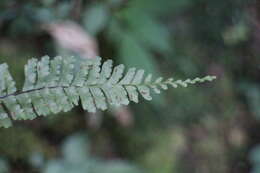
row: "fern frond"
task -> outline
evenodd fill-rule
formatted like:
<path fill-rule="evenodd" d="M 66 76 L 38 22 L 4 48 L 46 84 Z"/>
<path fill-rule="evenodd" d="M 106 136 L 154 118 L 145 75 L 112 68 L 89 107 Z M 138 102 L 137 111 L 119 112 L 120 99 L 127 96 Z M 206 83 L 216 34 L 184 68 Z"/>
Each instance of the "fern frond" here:
<path fill-rule="evenodd" d="M 81 102 L 83 109 L 94 113 L 97 109 L 106 110 L 109 104 L 115 106 L 128 105 L 130 101 L 138 102 L 139 93 L 145 100 L 151 100 L 150 90 L 152 89 L 155 93 L 160 93 L 161 89 L 167 90 L 169 85 L 175 88 L 179 86 L 186 87 L 190 84 L 192 84 L 215 80 L 216 76 L 207 76 L 203 78 L 188 79 L 183 81 L 179 80 L 174 81 L 172 78 L 164 80 L 160 78 L 153 80 L 151 73 L 144 79 L 144 70 L 137 70 L 131 67 L 124 75 L 124 65 L 118 65 L 112 69 L 112 61 L 108 60 L 101 65 L 101 58 L 98 58 L 85 60 L 72 57 L 63 58 L 58 56 L 51 60 L 48 56 L 44 56 L 40 60 L 34 59 L 29 60 L 25 68 L 25 81 L 22 90 L 18 92 L 15 86 L 15 82 L 9 72 L 7 64 L 0 64 L 0 127 L 8 127 L 12 125 L 12 120 L 31 120 L 39 116 L 46 116 L 52 113 L 55 114 L 62 111 L 66 112 L 70 110 Z"/>

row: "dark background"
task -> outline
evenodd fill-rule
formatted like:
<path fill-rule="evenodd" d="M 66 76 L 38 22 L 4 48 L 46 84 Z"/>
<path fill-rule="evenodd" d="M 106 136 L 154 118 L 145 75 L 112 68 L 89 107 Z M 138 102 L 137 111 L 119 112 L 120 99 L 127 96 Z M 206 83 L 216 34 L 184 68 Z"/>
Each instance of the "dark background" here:
<path fill-rule="evenodd" d="M 102 0 L 0 0 L 0 63 L 8 63 L 12 74 L 16 80 L 18 86 L 22 86 L 23 78 L 23 68 L 29 58 L 48 55 L 53 57 L 57 55 L 89 57 L 93 55 L 100 55 L 103 59 L 112 58 L 116 64 L 122 63 L 128 66 L 142 68 L 156 76 L 173 77 L 177 79 L 200 77 L 210 74 L 218 76 L 216 81 L 210 83 L 165 91 L 159 96 L 155 96 L 152 102 L 142 101 L 138 104 L 131 103 L 129 107 L 116 109 L 89 115 L 79 107 L 68 113 L 40 117 L 33 121 L 17 122 L 14 127 L 7 129 L 0 129 L 0 172 L 26 173 L 31 172 L 56 173 L 97 173 L 101 172 L 124 173 L 146 172 L 157 173 L 260 173 L 260 150 L 258 146 L 260 140 L 260 3 L 256 0 Z"/>

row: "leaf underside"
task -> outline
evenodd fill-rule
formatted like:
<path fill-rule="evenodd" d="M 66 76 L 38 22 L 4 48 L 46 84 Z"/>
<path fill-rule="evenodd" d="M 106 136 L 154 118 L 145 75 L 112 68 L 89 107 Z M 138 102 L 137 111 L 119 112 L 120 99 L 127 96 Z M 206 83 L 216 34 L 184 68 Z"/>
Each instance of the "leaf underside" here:
<path fill-rule="evenodd" d="M 109 105 L 115 106 L 128 105 L 130 101 L 138 103 L 138 94 L 147 100 L 151 100 L 150 89 L 156 93 L 160 93 L 161 89 L 167 90 L 169 85 L 177 89 L 178 86 L 187 87 L 188 84 L 194 84 L 198 82 L 211 81 L 215 79 L 215 76 L 207 76 L 203 78 L 196 78 L 192 80 L 188 79 L 183 81 L 179 80 L 174 81 L 172 78 L 167 79 L 159 78 L 152 80 L 152 75 L 150 74 L 144 77 L 144 70 L 140 69 L 130 68 L 126 73 L 123 65 L 112 67 L 112 60 L 108 60 L 101 64 L 101 58 L 85 59 L 70 57 L 61 58 L 60 56 L 50 59 L 47 55 L 38 60 L 34 58 L 29 60 L 25 67 L 25 79 L 23 87 L 21 91 L 17 91 L 14 81 L 8 70 L 8 64 L 0 64 L 0 127 L 10 127 L 13 120 L 31 120 L 39 116 L 46 116 L 53 113 L 66 112 L 70 110 L 81 102 L 83 109 L 89 112 L 96 112 L 97 109 L 106 110 Z"/>

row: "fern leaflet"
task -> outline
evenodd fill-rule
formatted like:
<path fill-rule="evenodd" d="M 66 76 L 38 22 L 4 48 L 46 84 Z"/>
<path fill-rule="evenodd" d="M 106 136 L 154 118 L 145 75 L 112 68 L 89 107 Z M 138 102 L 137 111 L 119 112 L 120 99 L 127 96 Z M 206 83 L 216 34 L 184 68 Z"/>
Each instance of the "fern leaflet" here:
<path fill-rule="evenodd" d="M 10 127 L 13 120 L 31 120 L 39 116 L 46 116 L 52 113 L 55 114 L 62 111 L 66 112 L 70 110 L 81 102 L 83 109 L 89 112 L 96 112 L 97 109 L 106 110 L 109 105 L 117 106 L 124 105 L 128 105 L 130 101 L 139 102 L 138 95 L 142 95 L 144 99 L 151 100 L 150 89 L 159 94 L 161 89 L 167 90 L 169 85 L 177 89 L 178 86 L 187 87 L 188 84 L 194 84 L 198 82 L 211 81 L 215 79 L 215 76 L 207 76 L 203 78 L 188 79 L 183 81 L 179 79 L 175 81 L 171 78 L 164 80 L 160 77 L 153 81 L 151 73 L 144 78 L 144 70 L 138 70 L 131 67 L 124 75 L 124 65 L 118 65 L 112 69 L 112 60 L 107 60 L 101 66 L 101 58 L 87 59 L 80 59 L 72 57 L 63 58 L 59 56 L 51 59 L 46 55 L 39 60 L 35 59 L 30 59 L 25 67 L 25 79 L 23 87 L 21 91 L 17 91 L 14 80 L 9 72 L 7 64 L 0 64 L 0 127 Z"/>

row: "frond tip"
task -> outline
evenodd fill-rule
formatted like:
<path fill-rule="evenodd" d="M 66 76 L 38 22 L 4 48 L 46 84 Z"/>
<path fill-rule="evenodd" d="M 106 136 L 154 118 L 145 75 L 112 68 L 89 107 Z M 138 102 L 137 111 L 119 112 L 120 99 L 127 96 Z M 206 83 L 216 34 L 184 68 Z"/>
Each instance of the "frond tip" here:
<path fill-rule="evenodd" d="M 52 113 L 57 113 L 62 111 L 66 112 L 70 110 L 81 101 L 82 107 L 89 112 L 95 112 L 97 109 L 106 110 L 110 104 L 115 106 L 128 105 L 130 101 L 137 102 L 139 101 L 138 97 L 139 93 L 145 100 L 151 100 L 150 90 L 152 89 L 155 93 L 160 93 L 161 89 L 167 90 L 169 85 L 175 88 L 179 86 L 186 87 L 190 84 L 199 83 L 216 79 L 216 76 L 207 76 L 203 78 L 188 79 L 183 81 L 181 80 L 174 80 L 171 78 L 164 80 L 160 77 L 152 81 L 152 74 L 147 75 L 144 79 L 144 70 L 138 70 L 131 67 L 124 75 L 124 65 L 118 65 L 112 69 L 112 60 L 107 60 L 101 66 L 101 58 L 88 59 L 86 60 L 69 57 L 63 58 L 59 56 L 51 59 L 47 56 L 43 56 L 40 60 L 32 59 L 25 66 L 25 81 L 22 91 L 17 91 L 14 81 L 8 70 L 7 64 L 0 64 L 0 127 L 7 127 L 11 126 L 13 120 L 31 120 L 39 116 L 46 116 Z"/>

